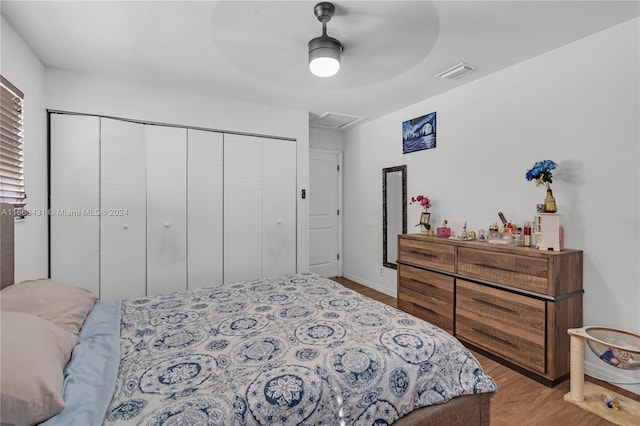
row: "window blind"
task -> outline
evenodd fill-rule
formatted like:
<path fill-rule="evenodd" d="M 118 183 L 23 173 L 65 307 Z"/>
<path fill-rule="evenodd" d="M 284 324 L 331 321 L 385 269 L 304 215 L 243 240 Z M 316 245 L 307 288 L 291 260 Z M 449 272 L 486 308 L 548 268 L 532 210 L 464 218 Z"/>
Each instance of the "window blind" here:
<path fill-rule="evenodd" d="M 11 204 L 21 209 L 25 204 L 26 195 L 24 187 L 23 160 L 23 93 L 0 75 L 0 201 Z"/>

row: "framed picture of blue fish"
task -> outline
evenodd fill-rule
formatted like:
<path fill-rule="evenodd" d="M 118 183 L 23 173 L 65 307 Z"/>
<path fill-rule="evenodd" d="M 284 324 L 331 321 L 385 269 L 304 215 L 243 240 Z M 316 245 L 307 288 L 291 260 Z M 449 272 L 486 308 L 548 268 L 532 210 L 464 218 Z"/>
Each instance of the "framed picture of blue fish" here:
<path fill-rule="evenodd" d="M 433 112 L 426 115 L 403 122 L 403 154 L 409 153 L 421 150 L 436 148 L 436 112 Z"/>

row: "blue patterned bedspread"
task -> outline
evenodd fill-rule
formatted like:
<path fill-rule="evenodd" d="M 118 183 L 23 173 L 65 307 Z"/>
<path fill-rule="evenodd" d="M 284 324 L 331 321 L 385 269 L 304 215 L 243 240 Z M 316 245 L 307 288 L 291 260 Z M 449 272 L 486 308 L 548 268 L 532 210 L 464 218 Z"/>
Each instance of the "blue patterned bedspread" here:
<path fill-rule="evenodd" d="M 103 425 L 133 424 L 150 425 L 170 424 L 207 425 L 370 425 L 389 424 L 416 408 L 442 403 L 460 395 L 496 391 L 496 384 L 482 370 L 476 359 L 453 337 L 435 326 L 313 274 L 297 274 L 284 277 L 219 286 L 122 301 L 121 361 L 116 390 Z"/>

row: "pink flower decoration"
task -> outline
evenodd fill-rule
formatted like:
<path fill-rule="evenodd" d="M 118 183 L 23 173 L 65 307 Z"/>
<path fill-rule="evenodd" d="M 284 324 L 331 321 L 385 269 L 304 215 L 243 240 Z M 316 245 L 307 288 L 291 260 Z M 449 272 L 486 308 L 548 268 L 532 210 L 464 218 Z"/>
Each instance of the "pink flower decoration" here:
<path fill-rule="evenodd" d="M 430 201 L 426 196 L 420 195 L 416 196 L 418 197 L 412 197 L 411 200 L 411 204 L 415 203 L 419 203 L 425 210 L 425 211 L 430 208 L 431 204 L 430 205 Z"/>

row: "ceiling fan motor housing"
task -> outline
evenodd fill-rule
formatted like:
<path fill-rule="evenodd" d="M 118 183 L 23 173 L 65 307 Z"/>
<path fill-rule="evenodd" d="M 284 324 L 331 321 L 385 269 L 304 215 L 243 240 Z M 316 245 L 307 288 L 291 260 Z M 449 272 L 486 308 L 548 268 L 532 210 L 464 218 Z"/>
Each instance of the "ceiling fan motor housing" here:
<path fill-rule="evenodd" d="M 310 61 L 318 57 L 330 57 L 339 60 L 342 49 L 341 43 L 336 39 L 325 35 L 309 40 L 308 47 Z"/>
<path fill-rule="evenodd" d="M 314 13 L 320 22 L 324 23 L 329 22 L 334 15 L 335 11 L 335 8 L 333 4 L 329 2 L 321 2 L 316 4 L 314 8 Z"/>

